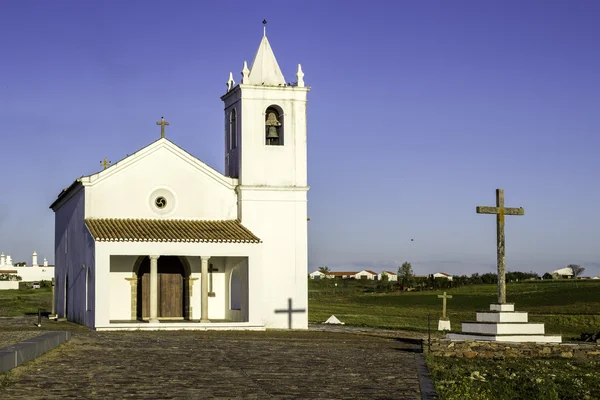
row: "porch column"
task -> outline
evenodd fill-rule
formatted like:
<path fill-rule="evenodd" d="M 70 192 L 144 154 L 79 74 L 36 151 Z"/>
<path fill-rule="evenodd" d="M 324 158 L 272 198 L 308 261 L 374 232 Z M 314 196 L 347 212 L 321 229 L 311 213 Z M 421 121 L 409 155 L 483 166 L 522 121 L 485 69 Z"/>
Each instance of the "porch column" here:
<path fill-rule="evenodd" d="M 205 323 L 210 322 L 208 318 L 208 261 L 210 258 L 210 256 L 201 256 L 201 318 L 200 322 L 204 322 Z"/>
<path fill-rule="evenodd" d="M 150 323 L 158 323 L 158 282 L 157 261 L 160 256 L 158 255 L 149 255 L 150 261 Z"/>

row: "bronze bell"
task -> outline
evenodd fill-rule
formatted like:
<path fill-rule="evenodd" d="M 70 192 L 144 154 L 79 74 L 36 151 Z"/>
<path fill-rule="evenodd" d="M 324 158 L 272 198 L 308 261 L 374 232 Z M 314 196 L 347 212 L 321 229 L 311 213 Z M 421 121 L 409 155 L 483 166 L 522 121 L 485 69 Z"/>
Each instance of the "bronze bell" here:
<path fill-rule="evenodd" d="M 279 135 L 277 131 L 277 127 L 281 126 L 281 123 L 278 121 L 277 116 L 274 112 L 269 112 L 265 125 L 268 126 L 268 130 L 267 139 L 278 139 Z"/>
<path fill-rule="evenodd" d="M 277 128 L 274 126 L 269 126 L 268 130 L 267 139 L 275 139 L 279 138 L 279 136 L 277 132 Z"/>

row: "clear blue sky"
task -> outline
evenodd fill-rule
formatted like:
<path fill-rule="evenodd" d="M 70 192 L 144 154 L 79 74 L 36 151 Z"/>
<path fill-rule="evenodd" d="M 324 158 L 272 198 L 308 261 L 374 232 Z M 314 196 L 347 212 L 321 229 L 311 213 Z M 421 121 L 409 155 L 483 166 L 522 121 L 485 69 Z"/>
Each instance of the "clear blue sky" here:
<path fill-rule="evenodd" d="M 494 205 L 496 188 L 505 188 L 506 206 L 526 208 L 524 217 L 507 217 L 507 269 L 543 272 L 578 262 L 586 268 L 585 275 L 600 275 L 600 195 L 598 153 L 600 146 L 600 1 L 305 1 L 301 2 L 97 1 L 0 1 L 1 59 L 0 63 L 1 175 L 0 250 L 12 255 L 14 261 L 30 260 L 33 249 L 53 262 L 54 216 L 48 207 L 62 189 L 79 176 L 96 172 L 103 157 L 116 161 L 155 140 L 160 132 L 155 123 L 163 114 L 170 121 L 169 138 L 219 171 L 223 171 L 223 106 L 220 100 L 230 70 L 238 82 L 243 61 L 251 61 L 261 39 L 263 18 L 268 19 L 268 37 L 287 80 L 293 80 L 297 63 L 302 63 L 309 92 L 309 271 L 326 264 L 333 269 L 395 269 L 403 260 L 411 261 L 416 274 L 443 271 L 454 274 L 495 271 L 495 217 L 475 214 L 476 205 Z"/>

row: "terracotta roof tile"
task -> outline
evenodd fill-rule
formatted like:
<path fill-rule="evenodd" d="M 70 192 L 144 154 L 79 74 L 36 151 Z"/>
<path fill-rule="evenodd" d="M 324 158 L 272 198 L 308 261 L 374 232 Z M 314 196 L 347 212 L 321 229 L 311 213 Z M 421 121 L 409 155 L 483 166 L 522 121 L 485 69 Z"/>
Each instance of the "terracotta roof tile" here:
<path fill-rule="evenodd" d="M 95 240 L 104 242 L 121 241 L 146 242 L 212 242 L 235 243 L 261 243 L 260 239 L 237 220 L 206 221 L 202 220 L 178 220 L 140 219 L 119 219 L 91 218 L 85 220 L 87 227 Z"/>

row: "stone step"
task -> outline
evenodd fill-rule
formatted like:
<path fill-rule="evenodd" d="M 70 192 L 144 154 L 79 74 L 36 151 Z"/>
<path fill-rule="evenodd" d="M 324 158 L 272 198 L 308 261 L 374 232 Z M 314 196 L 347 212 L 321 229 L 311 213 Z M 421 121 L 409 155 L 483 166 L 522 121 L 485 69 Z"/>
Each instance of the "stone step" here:
<path fill-rule="evenodd" d="M 462 322 L 462 332 L 465 333 L 501 334 L 508 335 L 531 334 L 535 334 L 544 335 L 545 332 L 543 323 L 525 323 L 511 322 L 507 323 L 487 322 Z"/>
<path fill-rule="evenodd" d="M 490 311 L 505 311 L 514 312 L 514 304 L 510 303 L 505 303 L 507 304 L 490 304 Z"/>
<path fill-rule="evenodd" d="M 486 322 L 509 323 L 528 323 L 528 312 L 517 312 L 497 311 L 491 312 L 485 311 L 483 312 L 476 312 L 476 318 L 477 322 Z"/>
<path fill-rule="evenodd" d="M 561 336 L 551 335 L 538 335 L 534 334 L 508 335 L 486 334 L 478 334 L 456 333 L 448 333 L 446 337 L 448 339 L 456 341 L 468 340 L 477 341 L 513 342 L 546 343 L 561 343 L 562 339 Z"/>

